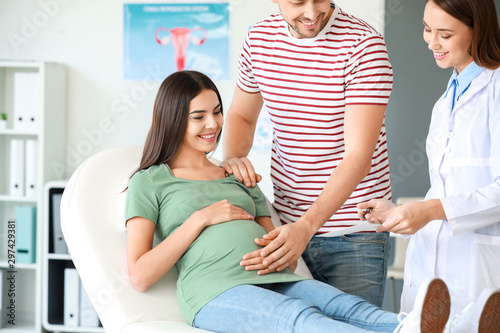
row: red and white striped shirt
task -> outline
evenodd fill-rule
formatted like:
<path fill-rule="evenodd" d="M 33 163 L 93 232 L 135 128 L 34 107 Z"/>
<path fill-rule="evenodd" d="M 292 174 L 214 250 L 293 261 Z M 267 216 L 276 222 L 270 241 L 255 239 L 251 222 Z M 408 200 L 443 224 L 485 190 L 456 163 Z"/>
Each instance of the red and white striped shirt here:
<path fill-rule="evenodd" d="M 274 189 L 274 203 L 283 223 L 290 223 L 298 220 L 318 198 L 331 174 L 344 156 L 344 112 L 347 104 L 387 105 L 392 88 L 393 74 L 383 37 L 365 22 L 344 12 L 337 5 L 328 23 L 316 38 L 297 39 L 290 34 L 287 24 L 280 14 L 273 15 L 253 26 L 246 38 L 240 54 L 238 86 L 247 93 L 260 92 L 270 116 L 274 131 L 273 135 L 271 173 Z M 372 159 L 372 169 L 340 209 L 318 230 L 318 235 L 329 233 L 329 236 L 360 231 L 372 231 L 377 227 L 358 220 L 356 204 L 375 198 L 391 198 L 391 191 L 385 127 L 383 125 Z"/>

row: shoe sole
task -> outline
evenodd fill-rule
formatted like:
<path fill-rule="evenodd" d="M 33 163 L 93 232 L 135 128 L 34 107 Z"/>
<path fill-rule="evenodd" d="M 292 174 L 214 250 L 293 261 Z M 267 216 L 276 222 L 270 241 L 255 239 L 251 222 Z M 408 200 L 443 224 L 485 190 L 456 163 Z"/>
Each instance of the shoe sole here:
<path fill-rule="evenodd" d="M 480 333 L 489 333 L 500 332 L 500 292 L 494 292 L 488 299 L 484 306 L 480 317 L 478 331 Z"/>
<path fill-rule="evenodd" d="M 420 326 L 421 333 L 442 333 L 445 327 L 449 317 L 451 303 L 448 289 L 444 281 L 438 279 L 434 279 L 429 284 L 426 295 L 424 299 L 421 315 L 421 321 Z"/>

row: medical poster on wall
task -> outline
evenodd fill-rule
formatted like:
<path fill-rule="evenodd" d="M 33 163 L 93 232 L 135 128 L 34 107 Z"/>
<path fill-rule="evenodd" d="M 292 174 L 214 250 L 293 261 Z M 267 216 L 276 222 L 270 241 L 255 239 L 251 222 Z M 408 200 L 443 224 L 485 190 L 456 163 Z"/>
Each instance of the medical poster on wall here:
<path fill-rule="evenodd" d="M 185 69 L 201 71 L 216 81 L 230 80 L 230 34 L 229 3 L 204 3 L 184 4 L 124 4 L 124 43 L 123 54 L 124 78 L 131 80 L 143 80 L 151 76 L 150 72 L 159 73 L 154 77 L 165 77 L 176 71 Z"/>

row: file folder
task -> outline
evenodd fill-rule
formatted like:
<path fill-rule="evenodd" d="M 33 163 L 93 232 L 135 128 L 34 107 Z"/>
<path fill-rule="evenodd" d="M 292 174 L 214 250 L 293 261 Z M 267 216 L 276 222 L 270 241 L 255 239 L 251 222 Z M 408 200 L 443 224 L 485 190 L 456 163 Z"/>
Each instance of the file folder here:
<path fill-rule="evenodd" d="M 51 217 L 52 235 L 53 253 L 63 254 L 67 254 L 68 252 L 67 246 L 65 242 L 61 227 L 60 214 L 60 208 L 62 193 L 55 193 L 51 189 L 50 194 L 50 210 L 51 214 L 49 216 Z"/>
<path fill-rule="evenodd" d="M 80 281 L 79 276 L 75 268 L 66 268 L 64 271 L 64 325 L 70 327 L 74 328 L 78 327 L 79 319 L 79 301 Z"/>
<path fill-rule="evenodd" d="M 31 72 L 14 72 L 14 91 L 13 95 L 14 99 L 13 103 L 14 111 L 14 129 L 19 130 L 34 132 L 38 130 L 42 108 L 41 93 L 41 82 L 39 73 Z"/>
<path fill-rule="evenodd" d="M 21 205 L 15 206 L 16 234 L 16 263 L 22 263 L 31 264 L 36 262 L 36 206 Z"/>
<path fill-rule="evenodd" d="M 24 193 L 26 197 L 36 197 L 38 192 L 37 183 L 37 157 L 38 159 L 37 150 L 37 145 L 38 141 L 33 139 L 29 139 L 25 141 L 25 188 Z"/>
<path fill-rule="evenodd" d="M 20 197 L 24 196 L 24 172 L 25 156 L 24 151 L 25 147 L 24 140 L 18 139 L 10 139 L 10 172 L 9 189 L 10 195 Z"/>

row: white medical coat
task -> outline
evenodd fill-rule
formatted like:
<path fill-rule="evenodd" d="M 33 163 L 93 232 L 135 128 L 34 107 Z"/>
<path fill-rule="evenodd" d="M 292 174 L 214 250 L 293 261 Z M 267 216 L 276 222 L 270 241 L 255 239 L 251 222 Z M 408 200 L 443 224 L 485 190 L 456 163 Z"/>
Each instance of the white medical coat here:
<path fill-rule="evenodd" d="M 412 236 L 406 254 L 403 292 L 401 301 L 402 311 L 409 312 L 412 308 L 417 291 L 423 280 L 429 277 L 437 276 L 443 279 L 449 287 L 452 303 L 452 310 L 460 311 L 469 303 L 474 300 L 485 287 L 492 286 L 500 288 L 500 69 L 484 71 L 473 80 L 469 88 L 457 103 L 452 111 L 452 93 L 445 93 L 434 106 L 426 147 L 429 163 L 431 186 L 425 199 L 440 199 L 448 220 L 434 220 Z"/>

